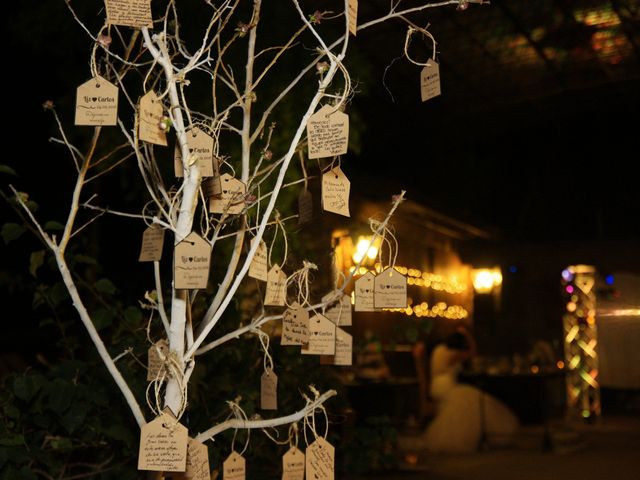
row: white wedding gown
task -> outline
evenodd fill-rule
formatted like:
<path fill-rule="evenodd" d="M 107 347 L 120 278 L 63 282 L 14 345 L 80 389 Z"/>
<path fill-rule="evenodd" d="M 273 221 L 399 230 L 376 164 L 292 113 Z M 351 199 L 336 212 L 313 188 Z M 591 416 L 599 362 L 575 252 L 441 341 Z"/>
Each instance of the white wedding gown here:
<path fill-rule="evenodd" d="M 448 349 L 445 345 L 438 345 L 431 355 L 431 395 L 436 403 L 436 415 L 426 430 L 426 444 L 428 450 L 439 452 L 473 452 L 478 450 L 483 433 L 490 445 L 496 446 L 509 444 L 518 426 L 518 420 L 508 407 L 492 396 L 472 386 L 458 383 L 457 378 L 461 365 L 452 362 L 452 357 L 456 355 L 456 351 Z"/>

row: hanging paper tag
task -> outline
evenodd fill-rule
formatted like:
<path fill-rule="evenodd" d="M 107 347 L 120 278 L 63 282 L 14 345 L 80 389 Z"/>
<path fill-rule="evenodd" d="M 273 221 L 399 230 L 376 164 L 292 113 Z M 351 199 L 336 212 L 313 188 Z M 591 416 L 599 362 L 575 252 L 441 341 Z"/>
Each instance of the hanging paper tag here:
<path fill-rule="evenodd" d="M 407 282 L 406 277 L 398 272 L 393 267 L 388 267 L 374 278 L 374 304 L 375 308 L 406 308 L 407 304 Z"/>
<path fill-rule="evenodd" d="M 166 131 L 161 128 L 161 124 L 164 113 L 162 103 L 158 98 L 154 91 L 150 91 L 140 98 L 138 114 L 138 132 L 140 140 L 163 146 L 167 146 Z"/>
<path fill-rule="evenodd" d="M 268 251 L 265 243 L 261 238 L 249 268 L 248 275 L 253 278 L 264 281 L 268 281 Z M 251 242 L 252 247 L 256 240 L 256 238 L 254 237 Z"/>
<path fill-rule="evenodd" d="M 118 97 L 118 88 L 113 84 L 109 82 L 101 76 L 97 76 L 84 83 L 77 88 L 75 118 L 75 125 L 84 126 L 113 126 L 117 124 Z"/>
<path fill-rule="evenodd" d="M 224 462 L 223 467 L 223 480 L 245 480 L 246 470 L 246 464 L 245 460 L 241 455 L 234 451 L 227 458 Z"/>
<path fill-rule="evenodd" d="M 325 105 L 309 118 L 307 125 L 308 151 L 308 155 L 310 159 L 322 158 L 336 156 L 346 154 L 348 149 L 349 125 L 349 119 L 348 115 L 335 109 L 335 107 Z"/>
<path fill-rule="evenodd" d="M 214 140 L 212 136 L 197 127 L 194 127 L 186 133 L 187 144 L 189 151 L 188 165 L 191 165 L 197 161 L 201 177 L 215 177 L 219 176 L 218 167 L 218 161 L 214 154 Z M 184 167 L 182 159 L 182 153 L 178 143 L 176 144 L 174 159 L 174 172 L 176 177 L 184 177 Z"/>
<path fill-rule="evenodd" d="M 241 214 L 245 207 L 246 184 L 226 173 L 221 176 L 221 193 L 219 197 L 213 197 L 209 199 L 209 212 L 221 214 L 225 213 L 230 215 Z"/>
<path fill-rule="evenodd" d="M 306 470 L 307 478 L 317 480 L 334 480 L 334 447 L 322 437 L 318 437 L 306 450 Z"/>
<path fill-rule="evenodd" d="M 277 410 L 277 377 L 273 370 L 269 369 L 263 373 L 261 377 L 261 410 Z"/>
<path fill-rule="evenodd" d="M 320 363 L 323 365 L 350 366 L 352 365 L 353 340 L 351 335 L 341 328 L 337 327 L 336 330 L 336 346 L 335 355 L 331 356 L 321 356 Z"/>
<path fill-rule="evenodd" d="M 208 283 L 209 271 L 211 256 L 211 245 L 199 235 L 192 231 L 188 236 L 183 239 L 175 248 L 174 259 L 174 288 L 179 289 L 205 289 Z"/>
<path fill-rule="evenodd" d="M 433 60 L 429 60 L 421 73 L 421 98 L 423 102 L 440 95 L 441 91 L 439 67 L 438 63 Z"/>
<path fill-rule="evenodd" d="M 107 22 L 111 25 L 115 25 L 128 26 L 137 28 L 146 27 L 153 28 L 150 0 L 105 0 L 105 4 L 107 13 Z"/>
<path fill-rule="evenodd" d="M 268 272 L 265 296 L 264 305 L 269 306 L 284 306 L 287 292 L 286 286 L 287 276 L 280 268 L 278 264 L 275 264 Z"/>
<path fill-rule="evenodd" d="M 321 314 L 317 314 L 309 319 L 309 340 L 308 347 L 300 349 L 302 354 L 321 355 L 335 355 L 335 337 L 336 327 L 334 323 Z"/>
<path fill-rule="evenodd" d="M 147 381 L 153 381 L 161 377 L 164 373 L 165 369 L 164 362 L 161 357 L 161 356 L 166 358 L 169 353 L 169 343 L 164 339 L 157 342 L 148 349 Z"/>
<path fill-rule="evenodd" d="M 184 472 L 186 468 L 186 463 L 188 439 L 188 433 L 187 428 L 180 424 L 172 414 L 163 413 L 154 420 L 142 426 L 141 431 L 138 464 L 138 470 L 144 470 L 174 472 Z"/>
<path fill-rule="evenodd" d="M 141 249 L 139 256 L 139 262 L 161 261 L 164 237 L 164 229 L 156 225 L 150 225 L 143 233 Z"/>
<path fill-rule="evenodd" d="M 291 307 L 292 308 L 287 309 L 283 315 L 283 319 L 281 341 L 281 345 L 306 345 L 309 340 L 309 314 L 307 310 L 302 307 L 295 301 Z"/>
<path fill-rule="evenodd" d="M 192 480 L 210 480 L 210 472 L 208 452 L 206 445 L 192 438 L 189 438 L 186 465 L 186 471 L 182 474 L 178 476 L 173 476 L 173 478 L 178 478 Z"/>
<path fill-rule="evenodd" d="M 304 480 L 305 470 L 305 454 L 295 446 L 292 446 L 283 456 L 282 461 L 283 469 L 282 480 Z"/>
<path fill-rule="evenodd" d="M 349 0 L 348 8 L 349 10 L 349 30 L 352 35 L 357 36 L 357 24 L 358 4 L 358 0 Z"/>
<path fill-rule="evenodd" d="M 298 199 L 298 225 L 302 225 L 311 222 L 313 215 L 313 202 L 311 193 L 305 189 L 300 192 Z"/>
<path fill-rule="evenodd" d="M 219 160 L 217 157 L 213 157 L 213 164 L 214 174 L 212 177 L 204 178 L 201 183 L 203 195 L 207 198 L 218 196 L 222 193 L 221 179 L 219 171 Z"/>
<path fill-rule="evenodd" d="M 326 307 L 324 314 L 327 318 L 337 325 L 342 326 L 352 326 L 351 304 L 351 300 L 349 296 L 340 293 L 337 298 L 335 292 L 331 292 L 323 297 L 322 298 L 323 303 L 330 298 L 335 298 L 335 300 Z"/>
<path fill-rule="evenodd" d="M 337 167 L 323 174 L 322 181 L 322 205 L 324 210 L 349 217 L 350 216 L 349 209 L 350 182 L 339 167 Z"/>
<path fill-rule="evenodd" d="M 372 272 L 367 272 L 355 281 L 354 295 L 355 299 L 354 308 L 355 312 L 367 312 L 374 311 L 374 281 L 375 277 Z"/>

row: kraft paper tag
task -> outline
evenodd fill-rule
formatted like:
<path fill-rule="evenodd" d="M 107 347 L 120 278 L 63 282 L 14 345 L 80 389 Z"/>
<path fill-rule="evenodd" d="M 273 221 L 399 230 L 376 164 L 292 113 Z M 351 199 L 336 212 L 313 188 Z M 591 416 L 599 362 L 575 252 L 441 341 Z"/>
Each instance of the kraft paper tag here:
<path fill-rule="evenodd" d="M 107 22 L 112 25 L 128 26 L 137 28 L 146 27 L 153 28 L 150 0 L 105 0 L 105 4 L 107 13 Z"/>
<path fill-rule="evenodd" d="M 309 314 L 307 310 L 302 307 L 296 302 L 294 302 L 291 307 L 284 312 L 283 317 L 281 340 L 281 345 L 306 345 L 309 340 Z"/>
<path fill-rule="evenodd" d="M 334 447 L 322 437 L 318 437 L 306 450 L 306 466 L 307 478 L 317 480 L 334 480 Z"/>
<path fill-rule="evenodd" d="M 302 354 L 321 355 L 335 355 L 335 343 L 336 327 L 334 323 L 321 314 L 317 314 L 309 319 L 309 338 L 308 347 L 300 349 Z"/>
<path fill-rule="evenodd" d="M 284 306 L 287 292 L 287 276 L 280 268 L 278 264 L 275 264 L 268 272 L 265 296 L 264 305 L 269 306 Z"/>
<path fill-rule="evenodd" d="M 150 91 L 140 98 L 138 113 L 138 132 L 140 140 L 162 146 L 167 146 L 166 132 L 160 126 L 164 113 L 162 103 L 158 98 L 154 91 Z"/>
<path fill-rule="evenodd" d="M 327 318 L 337 325 L 342 326 L 352 326 L 351 303 L 351 298 L 347 295 L 341 294 L 336 298 L 336 293 L 332 292 L 321 298 L 323 302 L 332 297 L 336 299 L 331 303 L 327 305 L 324 314 Z"/>
<path fill-rule="evenodd" d="M 186 463 L 188 439 L 188 429 L 182 425 L 170 413 L 162 413 L 157 418 L 143 426 L 141 430 L 138 464 L 138 470 L 144 470 L 174 472 L 184 472 L 186 468 Z"/>
<path fill-rule="evenodd" d="M 209 271 L 211 256 L 211 245 L 199 235 L 192 231 L 188 236 L 183 239 L 175 248 L 174 259 L 174 288 L 179 289 L 205 289 L 208 283 Z"/>
<path fill-rule="evenodd" d="M 324 210 L 349 217 L 350 216 L 349 209 L 350 182 L 342 171 L 340 167 L 336 167 L 323 174 L 322 181 L 322 205 Z"/>
<path fill-rule="evenodd" d="M 225 213 L 230 215 L 241 214 L 245 207 L 246 185 L 241 181 L 233 177 L 229 174 L 225 173 L 221 178 L 221 194 L 217 197 L 213 197 L 209 199 L 209 212 L 221 214 Z"/>
<path fill-rule="evenodd" d="M 354 294 L 355 299 L 354 308 L 355 312 L 370 312 L 375 310 L 374 305 L 374 281 L 375 277 L 372 272 L 367 272 L 355 281 Z"/>
<path fill-rule="evenodd" d="M 349 30 L 352 35 L 357 36 L 357 24 L 358 4 L 358 0 L 349 0 L 348 8 L 349 10 Z"/>
<path fill-rule="evenodd" d="M 304 480 L 305 472 L 305 454 L 295 446 L 292 446 L 283 456 L 282 460 L 283 472 L 281 480 Z"/>
<path fill-rule="evenodd" d="M 440 95 L 441 91 L 439 67 L 438 63 L 432 60 L 429 60 L 421 73 L 420 81 L 421 89 L 421 98 L 423 102 Z"/>
<path fill-rule="evenodd" d="M 263 281 L 268 281 L 268 251 L 265 243 L 261 238 L 249 268 L 248 275 L 253 278 Z M 251 242 L 252 247 L 256 240 L 256 238 L 254 237 Z"/>
<path fill-rule="evenodd" d="M 245 460 L 241 455 L 234 451 L 226 459 L 223 464 L 223 480 L 245 480 L 246 470 L 246 464 Z"/>
<path fill-rule="evenodd" d="M 96 76 L 81 85 L 77 88 L 75 116 L 75 125 L 82 126 L 113 126 L 117 124 L 118 99 L 118 89 L 116 86 L 100 76 Z"/>
<path fill-rule="evenodd" d="M 393 267 L 388 267 L 374 278 L 374 308 L 406 308 L 407 304 L 407 282 L 406 277 L 398 272 Z"/>
<path fill-rule="evenodd" d="M 214 174 L 212 177 L 204 178 L 201 183 L 201 188 L 206 199 L 211 197 L 218 196 L 222 193 L 221 179 L 219 171 L 219 160 L 214 157 L 214 165 L 213 163 Z"/>
<path fill-rule="evenodd" d="M 309 118 L 307 125 L 308 151 L 308 155 L 310 159 L 324 158 L 346 154 L 348 149 L 349 125 L 349 119 L 348 115 L 335 109 L 335 107 L 325 105 Z"/>
<path fill-rule="evenodd" d="M 153 381 L 161 377 L 165 371 L 165 367 L 161 355 L 166 358 L 169 353 L 169 345 L 167 340 L 164 339 L 157 342 L 148 349 L 147 381 Z"/>
<path fill-rule="evenodd" d="M 164 239 L 164 229 L 156 225 L 151 225 L 143 231 L 142 243 L 138 261 L 142 262 L 161 261 Z"/>
<path fill-rule="evenodd" d="M 178 476 L 173 476 L 173 478 L 178 478 L 192 480 L 210 480 L 210 470 L 208 452 L 206 445 L 192 438 L 189 438 L 188 443 L 186 466 L 186 471 L 182 474 Z"/>
<path fill-rule="evenodd" d="M 188 166 L 198 161 L 198 163 L 201 178 L 210 177 L 217 177 L 216 172 L 218 169 L 218 160 L 214 154 L 214 138 L 202 130 L 198 127 L 194 127 L 186 132 L 187 145 L 189 150 L 189 157 L 187 161 Z M 178 143 L 176 143 L 174 162 L 174 172 L 176 177 L 184 177 L 184 167 L 182 159 L 182 153 Z"/>
<path fill-rule="evenodd" d="M 336 344 L 335 355 L 331 356 L 322 356 L 319 362 L 323 365 L 350 366 L 352 365 L 353 351 L 353 341 L 352 336 L 344 330 L 338 327 L 336 330 Z"/>
<path fill-rule="evenodd" d="M 275 373 L 270 369 L 269 369 L 263 373 L 261 377 L 261 410 L 277 410 L 277 383 L 278 379 Z"/>
<path fill-rule="evenodd" d="M 305 189 L 300 192 L 298 199 L 298 225 L 303 225 L 312 221 L 313 215 L 313 202 L 311 193 Z"/>

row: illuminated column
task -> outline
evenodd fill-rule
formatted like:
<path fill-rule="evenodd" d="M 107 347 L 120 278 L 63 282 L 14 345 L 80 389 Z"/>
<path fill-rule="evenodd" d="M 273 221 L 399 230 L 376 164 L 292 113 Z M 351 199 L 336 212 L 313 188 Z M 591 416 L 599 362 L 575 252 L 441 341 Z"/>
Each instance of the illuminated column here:
<path fill-rule="evenodd" d="M 578 415 L 586 419 L 594 419 L 600 415 L 600 391 L 597 379 L 598 372 L 596 311 L 596 296 L 593 289 L 595 281 L 595 268 L 587 265 L 574 265 L 566 268 L 562 273 L 562 282 L 567 302 L 563 321 L 565 342 L 564 346 L 565 354 L 568 411 L 568 415 Z"/>

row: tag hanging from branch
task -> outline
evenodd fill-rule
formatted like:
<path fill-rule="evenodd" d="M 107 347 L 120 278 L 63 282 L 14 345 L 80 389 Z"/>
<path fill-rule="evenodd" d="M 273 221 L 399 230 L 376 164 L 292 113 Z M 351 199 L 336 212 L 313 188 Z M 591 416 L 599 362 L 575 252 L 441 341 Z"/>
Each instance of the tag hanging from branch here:
<path fill-rule="evenodd" d="M 326 302 L 330 299 L 334 299 L 325 307 L 324 315 L 335 324 L 341 326 L 352 326 L 351 301 L 351 297 L 337 290 L 329 293 L 322 298 L 322 302 Z"/>
<path fill-rule="evenodd" d="M 281 345 L 307 345 L 309 340 L 309 314 L 307 310 L 295 301 L 283 314 L 281 340 Z"/>
<path fill-rule="evenodd" d="M 246 462 L 243 456 L 238 453 L 234 451 L 226 458 L 223 464 L 223 480 L 245 480 L 246 474 Z"/>
<path fill-rule="evenodd" d="M 189 156 L 187 159 L 187 168 L 197 161 L 201 178 L 210 177 L 215 179 L 219 179 L 219 160 L 214 153 L 214 138 L 199 127 L 195 126 L 186 132 L 186 139 L 189 152 Z M 182 157 L 182 153 L 178 142 L 176 142 L 174 161 L 174 172 L 176 177 L 183 177 L 185 170 Z"/>
<path fill-rule="evenodd" d="M 98 74 L 91 79 L 79 86 L 76 93 L 75 121 L 75 125 L 82 126 L 113 126 L 117 125 L 118 102 L 118 88 Z"/>
<path fill-rule="evenodd" d="M 357 27 L 358 5 L 358 0 L 349 0 L 348 6 L 349 22 L 349 30 L 352 35 L 357 36 Z"/>
<path fill-rule="evenodd" d="M 166 373 L 166 369 L 164 363 L 169 353 L 169 345 L 167 339 L 163 339 L 151 346 L 148 350 L 147 381 L 154 381 L 163 377 Z"/>
<path fill-rule="evenodd" d="M 335 449 L 328 441 L 321 437 L 316 437 L 315 441 L 306 448 L 306 470 L 307 478 L 311 478 L 315 480 L 334 480 L 334 463 Z"/>
<path fill-rule="evenodd" d="M 415 65 L 424 67 L 421 72 L 420 78 L 421 98 L 423 102 L 440 95 L 441 92 L 439 66 L 436 60 L 436 43 L 435 39 L 429 31 L 425 29 L 409 26 L 407 32 L 405 40 L 404 53 L 407 59 Z M 429 38 L 433 44 L 433 49 L 432 58 L 425 62 L 419 62 L 411 58 L 409 54 L 409 46 L 414 33 L 419 33 L 423 36 Z"/>
<path fill-rule="evenodd" d="M 324 210 L 334 213 L 349 217 L 350 215 L 349 208 L 350 182 L 339 166 L 325 172 L 322 177 L 322 206 Z"/>
<path fill-rule="evenodd" d="M 173 472 L 184 472 L 186 468 L 186 462 L 188 442 L 188 431 L 170 412 L 170 410 L 166 409 L 158 417 L 141 428 L 138 464 L 138 469 L 143 470 Z"/>
<path fill-rule="evenodd" d="M 334 323 L 321 314 L 315 314 L 309 321 L 309 338 L 308 347 L 300 349 L 302 354 L 317 355 L 335 355 L 335 343 L 336 327 Z"/>
<path fill-rule="evenodd" d="M 158 98 L 155 92 L 152 90 L 140 98 L 138 110 L 138 133 L 140 140 L 154 144 L 163 146 L 167 146 L 166 129 L 166 125 L 164 122 L 164 110 L 161 102 Z"/>
<path fill-rule="evenodd" d="M 285 306 L 287 290 L 287 275 L 283 272 L 278 264 L 275 264 L 268 272 L 267 282 L 264 303 L 265 306 Z"/>
<path fill-rule="evenodd" d="M 261 239 L 259 240 L 255 236 L 251 242 L 252 247 L 257 240 L 259 242 L 250 266 L 248 273 L 250 277 L 263 281 L 267 281 L 268 277 L 268 252 L 265 241 Z"/>
<path fill-rule="evenodd" d="M 269 343 L 270 339 L 269 335 L 264 332 L 261 329 L 257 328 L 253 331 L 258 335 L 264 355 L 263 360 L 263 365 L 264 371 L 261 377 L 261 409 L 266 410 L 277 410 L 277 383 L 278 379 L 274 371 L 273 359 L 269 351 Z"/>
<path fill-rule="evenodd" d="M 164 229 L 156 225 L 148 226 L 143 233 L 141 248 L 138 260 L 140 262 L 160 261 L 161 259 L 164 241 Z"/>
<path fill-rule="evenodd" d="M 200 442 L 194 439 L 189 437 L 186 464 L 186 469 L 183 475 L 175 477 L 191 480 L 210 480 L 210 470 L 208 452 L 207 446 Z"/>
<path fill-rule="evenodd" d="M 336 340 L 335 355 L 331 356 L 322 356 L 320 363 L 325 365 L 348 366 L 352 366 L 353 339 L 351 334 L 338 327 L 336 329 Z"/>
<path fill-rule="evenodd" d="M 392 267 L 388 267 L 375 277 L 374 286 L 374 304 L 375 308 L 406 308 L 407 304 L 407 278 Z"/>
<path fill-rule="evenodd" d="M 309 118 L 307 125 L 308 153 L 309 159 L 313 159 L 331 157 L 346 154 L 348 149 L 349 127 L 349 119 L 348 115 L 342 112 L 336 107 L 325 105 Z"/>
<path fill-rule="evenodd" d="M 191 232 L 188 236 L 176 245 L 174 256 L 174 288 L 179 289 L 204 289 L 207 287 L 211 257 L 211 246 L 208 242 L 195 232 Z"/>
<path fill-rule="evenodd" d="M 226 172 L 221 178 L 221 194 L 217 197 L 211 197 L 209 200 L 209 209 L 210 213 L 236 215 L 242 213 L 245 207 L 246 185 L 241 181 L 235 178 Z"/>
<path fill-rule="evenodd" d="M 375 311 L 374 304 L 374 285 L 375 275 L 369 271 L 355 281 L 354 294 L 354 310 L 357 312 L 368 312 Z"/>
<path fill-rule="evenodd" d="M 295 446 L 291 446 L 289 450 L 283 455 L 282 462 L 283 471 L 282 480 L 304 480 L 305 472 L 305 454 Z"/>
<path fill-rule="evenodd" d="M 148 27 L 152 29 L 153 25 L 151 8 L 150 4 L 151 0 L 105 0 L 107 16 L 107 22 L 111 25 L 127 26 L 137 28 Z"/>

